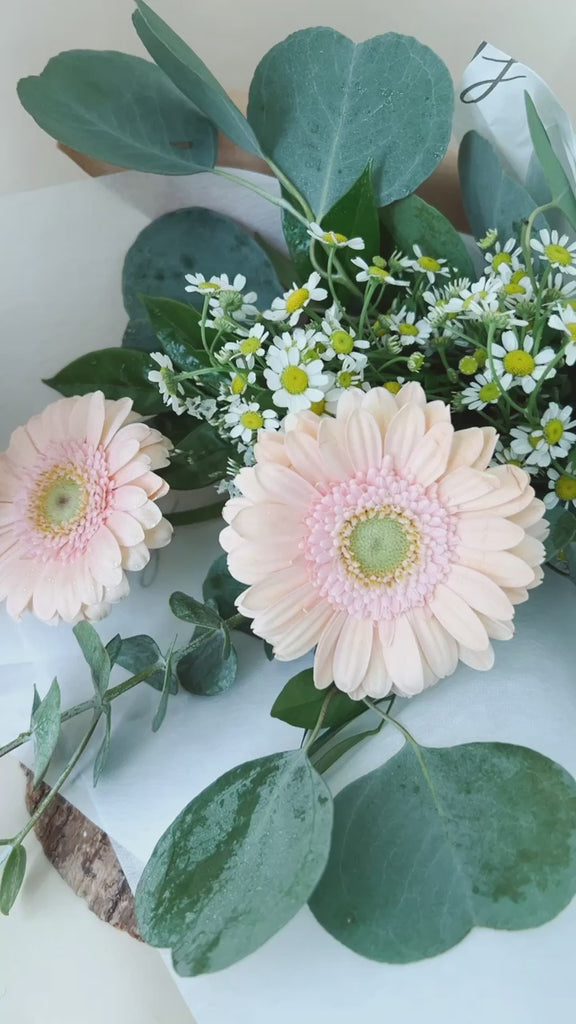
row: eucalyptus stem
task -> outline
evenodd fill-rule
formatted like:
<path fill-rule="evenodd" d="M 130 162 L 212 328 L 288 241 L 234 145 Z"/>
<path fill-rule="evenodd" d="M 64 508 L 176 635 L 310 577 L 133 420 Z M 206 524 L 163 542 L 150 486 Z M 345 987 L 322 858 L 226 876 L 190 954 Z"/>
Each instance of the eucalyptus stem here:
<path fill-rule="evenodd" d="M 252 182 L 220 169 L 214 169 L 212 173 L 231 181 L 252 191 L 269 202 L 287 211 L 306 227 L 308 227 L 309 220 L 293 207 L 288 201 L 281 197 L 277 197 L 253 184 Z"/>
<path fill-rule="evenodd" d="M 301 207 L 304 214 L 310 222 L 314 220 L 314 215 L 311 208 L 305 199 L 289 179 L 274 162 L 267 158 L 267 162 L 274 174 L 286 191 L 290 193 L 294 199 L 298 202 Z"/>
<path fill-rule="evenodd" d="M 304 750 L 307 754 L 319 733 L 322 727 L 322 725 L 330 703 L 337 691 L 334 688 L 329 690 L 324 700 L 319 713 L 318 718 L 310 736 L 304 746 Z"/>
<path fill-rule="evenodd" d="M 533 267 L 530 242 L 532 231 L 536 218 L 541 214 L 552 208 L 557 208 L 557 203 L 552 201 L 534 209 L 528 218 L 522 230 L 521 245 L 526 266 L 533 287 L 536 291 L 536 280 Z"/>

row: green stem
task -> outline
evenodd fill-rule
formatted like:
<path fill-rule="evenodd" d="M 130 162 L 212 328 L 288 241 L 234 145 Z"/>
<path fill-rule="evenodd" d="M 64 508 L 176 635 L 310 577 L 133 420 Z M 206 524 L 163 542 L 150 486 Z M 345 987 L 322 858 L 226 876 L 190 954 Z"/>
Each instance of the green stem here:
<path fill-rule="evenodd" d="M 541 214 L 552 208 L 557 208 L 557 203 L 553 201 L 536 208 L 529 216 L 522 231 L 521 245 L 526 266 L 533 287 L 536 292 L 536 279 L 533 266 L 530 242 L 532 231 L 536 218 Z"/>
<path fill-rule="evenodd" d="M 308 222 L 314 221 L 314 215 L 311 208 L 305 199 L 292 183 L 274 162 L 267 158 L 267 162 L 276 177 L 283 186 L 286 191 L 298 202 Z"/>
<path fill-rule="evenodd" d="M 124 682 L 106 691 L 102 698 L 103 704 L 109 704 L 118 697 L 129 691 L 140 683 L 146 680 L 163 666 L 158 663 L 148 667 Z"/>
<path fill-rule="evenodd" d="M 546 370 L 540 378 L 530 396 L 528 404 L 528 411 L 535 416 L 535 410 L 538 396 L 543 386 L 549 378 L 550 371 L 555 368 L 562 359 L 568 347 L 572 343 L 569 337 L 566 342 L 562 347 L 553 360 L 546 366 Z"/>
<path fill-rule="evenodd" d="M 94 700 L 88 700 L 73 707 L 62 713 L 60 720 L 61 724 L 87 711 L 95 709 L 96 705 Z M 9 743 L 0 748 L 0 758 L 17 749 L 31 739 L 33 735 L 32 729 L 23 732 Z"/>
<path fill-rule="evenodd" d="M 231 181 L 248 189 L 274 205 L 278 206 L 292 214 L 296 219 L 306 227 L 308 227 L 309 220 L 301 214 L 284 198 L 275 196 L 267 191 L 260 188 L 251 182 L 221 169 L 214 169 L 212 173 Z"/>
<path fill-rule="evenodd" d="M 335 688 L 331 688 L 328 692 L 324 700 L 319 713 L 318 718 L 310 736 L 303 747 L 307 755 L 309 751 L 320 731 L 329 705 L 331 701 L 337 692 Z"/>

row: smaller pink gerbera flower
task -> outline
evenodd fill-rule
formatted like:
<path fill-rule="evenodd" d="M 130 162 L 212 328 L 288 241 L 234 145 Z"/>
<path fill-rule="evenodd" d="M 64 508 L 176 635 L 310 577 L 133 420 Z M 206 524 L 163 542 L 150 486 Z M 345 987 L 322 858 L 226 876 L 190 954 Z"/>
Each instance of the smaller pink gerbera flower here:
<path fill-rule="evenodd" d="M 149 550 L 168 544 L 173 530 L 154 501 L 166 493 L 169 485 L 152 471 L 167 466 L 170 442 L 146 423 L 135 421 L 131 399 L 106 400 L 100 391 L 83 396 L 59 399 L 13 433 L 7 451 L 0 453 L 0 600 L 6 600 L 8 613 L 18 619 L 26 609 L 48 623 L 103 618 L 112 604 L 129 592 L 125 570 L 141 570 L 149 560 Z"/>

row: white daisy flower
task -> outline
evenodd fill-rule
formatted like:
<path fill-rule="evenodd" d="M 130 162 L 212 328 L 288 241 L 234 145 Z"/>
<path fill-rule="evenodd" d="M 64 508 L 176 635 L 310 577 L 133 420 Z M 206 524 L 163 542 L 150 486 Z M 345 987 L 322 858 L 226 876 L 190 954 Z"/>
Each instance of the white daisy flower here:
<path fill-rule="evenodd" d="M 217 294 L 208 299 L 213 318 L 227 318 L 237 322 L 243 322 L 249 317 L 256 317 L 259 311 L 254 304 L 257 300 L 257 292 L 242 293 L 246 283 L 245 275 L 237 274 L 231 284 L 228 280 L 227 275 L 221 275 L 220 282 L 220 287 Z"/>
<path fill-rule="evenodd" d="M 217 411 L 217 403 L 215 399 L 211 398 L 204 398 L 198 396 L 186 399 L 186 413 L 192 417 L 210 422 L 214 419 Z"/>
<path fill-rule="evenodd" d="M 573 299 L 576 294 L 576 280 L 568 278 L 567 281 L 561 273 L 556 273 L 553 277 L 550 287 L 554 292 L 558 293 L 556 297 L 562 297 L 568 299 Z"/>
<path fill-rule="evenodd" d="M 502 280 L 501 291 L 505 299 L 511 302 L 518 301 L 528 301 L 532 298 L 534 293 L 532 283 L 524 267 L 512 271 L 508 266 L 503 265 L 500 269 L 500 276 Z"/>
<path fill-rule="evenodd" d="M 348 248 L 359 251 L 365 248 L 364 240 L 360 237 L 349 238 L 343 234 L 332 231 L 325 230 L 317 222 L 313 222 L 308 225 L 307 233 L 315 240 L 331 248 Z"/>
<path fill-rule="evenodd" d="M 374 257 L 373 261 L 370 265 L 361 257 L 354 257 L 350 262 L 360 269 L 356 276 L 356 282 L 367 282 L 371 280 L 384 285 L 407 286 L 409 281 L 396 278 L 387 267 L 386 261 L 380 257 Z"/>
<path fill-rule="evenodd" d="M 219 291 L 222 286 L 221 281 L 224 276 L 228 283 L 228 279 L 226 275 L 222 275 L 222 278 L 215 275 L 207 280 L 202 273 L 196 274 L 189 274 L 185 275 L 185 279 L 188 283 L 185 288 L 185 292 L 192 292 L 202 294 L 211 294 Z"/>
<path fill-rule="evenodd" d="M 520 258 L 522 251 L 515 238 L 509 238 L 503 246 L 497 240 L 494 246 L 494 251 L 486 253 L 486 270 L 495 274 L 501 273 L 503 267 L 512 272 L 520 269 Z"/>
<path fill-rule="evenodd" d="M 264 312 L 264 317 L 273 321 L 287 321 L 292 327 L 298 322 L 304 310 L 311 301 L 324 301 L 327 297 L 327 290 L 318 286 L 321 279 L 319 273 L 313 272 L 304 285 L 299 286 L 294 283 L 292 287 L 280 297 L 273 300 L 271 309 Z"/>
<path fill-rule="evenodd" d="M 287 334 L 281 339 L 276 339 L 268 349 L 266 356 L 267 367 L 263 372 L 268 387 L 273 393 L 273 401 L 276 406 L 295 412 L 310 408 L 312 403 L 321 402 L 324 398 L 324 392 L 330 381 L 330 377 L 324 373 L 324 365 L 321 359 L 312 357 L 306 344 L 302 344 L 302 338 L 295 339 L 293 344 L 286 344 Z"/>
<path fill-rule="evenodd" d="M 275 410 L 269 409 L 262 410 L 257 402 L 246 402 L 241 400 L 236 402 L 230 407 L 230 411 L 224 416 L 224 422 L 229 432 L 230 437 L 245 444 L 250 444 L 259 430 L 264 429 L 273 430 L 278 429 L 279 425 L 278 415 Z"/>
<path fill-rule="evenodd" d="M 425 274 L 428 280 L 432 285 L 438 276 L 449 276 L 450 272 L 446 259 L 432 257 L 424 254 L 419 245 L 414 245 L 413 250 L 417 259 L 411 260 L 410 267 L 417 272 Z"/>
<path fill-rule="evenodd" d="M 462 403 L 472 410 L 480 411 L 490 404 L 496 404 L 501 396 L 501 390 L 498 383 L 492 379 L 491 373 L 487 370 L 483 373 L 477 375 L 472 383 L 461 392 Z M 507 385 L 501 380 L 500 383 L 505 390 Z"/>
<path fill-rule="evenodd" d="M 421 352 L 414 352 L 407 358 L 407 369 L 413 373 L 419 373 L 425 361 L 425 355 Z"/>
<path fill-rule="evenodd" d="M 367 360 L 367 356 L 358 355 L 346 357 L 343 361 L 341 370 L 334 375 L 330 387 L 325 396 L 327 412 L 331 413 L 335 412 L 340 398 L 343 392 L 351 388 L 357 388 L 361 386 L 363 382 L 363 375 Z"/>
<path fill-rule="evenodd" d="M 336 357 L 342 359 L 357 350 L 369 349 L 370 345 L 369 341 L 357 337 L 353 327 L 343 326 L 337 314 L 337 308 L 333 305 L 326 313 L 322 323 L 322 333 L 317 350 L 322 359 L 327 361 Z"/>
<path fill-rule="evenodd" d="M 564 357 L 567 365 L 572 366 L 576 361 L 576 312 L 572 306 L 568 305 L 557 306 L 557 312 L 550 316 L 548 320 L 548 325 L 554 329 L 562 332 L 570 337 L 570 343 L 566 349 Z"/>
<path fill-rule="evenodd" d="M 557 403 L 551 403 L 542 417 L 540 427 L 531 431 L 529 427 L 522 430 L 528 437 L 517 437 L 517 444 L 512 443 L 512 448 L 520 454 L 527 454 L 526 462 L 540 466 L 548 466 L 553 459 L 561 459 L 567 456 L 576 441 L 576 434 L 570 429 L 576 425 L 576 420 L 571 419 L 573 411 L 571 406 L 560 407 Z M 523 428 L 517 428 L 510 432 L 514 435 Z"/>
<path fill-rule="evenodd" d="M 248 387 L 256 382 L 256 375 L 254 371 L 246 372 L 239 369 L 234 373 L 230 373 L 228 384 L 223 387 L 221 392 L 223 397 L 228 401 L 234 401 L 240 395 L 246 391 Z"/>
<path fill-rule="evenodd" d="M 226 343 L 218 354 L 218 358 L 236 360 L 246 369 L 252 369 L 255 364 L 255 358 L 264 356 L 265 350 L 263 346 L 269 337 L 269 333 L 262 324 L 255 324 L 250 331 L 245 331 L 233 341 Z"/>
<path fill-rule="evenodd" d="M 526 466 L 543 467 L 550 465 L 551 459 L 550 453 L 543 439 L 542 431 L 533 431 L 530 426 L 513 427 L 510 432 L 512 438 L 510 449 L 517 458 L 521 457 L 521 464 Z"/>
<path fill-rule="evenodd" d="M 500 438 L 497 442 L 493 458 L 493 464 L 514 465 L 524 469 L 528 474 L 532 474 L 538 472 L 538 468 L 534 466 L 526 464 L 518 454 L 512 450 L 512 446 L 505 447 Z"/>
<path fill-rule="evenodd" d="M 172 409 L 178 416 L 187 411 L 186 401 L 182 399 L 184 389 L 181 383 L 176 380 L 177 372 L 174 368 L 172 361 L 168 356 L 160 352 L 151 352 L 150 357 L 161 368 L 157 370 L 151 370 L 148 374 L 148 380 L 157 385 L 161 396 L 166 406 Z"/>
<path fill-rule="evenodd" d="M 548 509 L 552 509 L 561 501 L 567 508 L 571 505 L 576 507 L 576 478 L 568 474 L 561 474 L 553 467 L 548 470 L 548 478 L 550 490 L 544 497 L 544 503 Z"/>
<path fill-rule="evenodd" d="M 531 248 L 553 267 L 562 270 L 564 274 L 576 275 L 576 242 L 570 242 L 568 235 L 559 235 L 557 230 L 542 229 L 539 233 L 539 239 L 532 238 L 530 242 Z"/>
<path fill-rule="evenodd" d="M 526 334 L 522 342 L 514 331 L 504 331 L 501 338 L 502 344 L 493 343 L 492 348 L 492 354 L 495 372 L 505 389 L 516 385 L 521 386 L 526 394 L 531 393 L 540 379 L 545 376 L 550 380 L 556 373 L 555 369 L 547 370 L 548 365 L 554 358 L 556 353 L 550 348 L 545 348 L 533 356 L 534 340 L 530 334 Z"/>
<path fill-rule="evenodd" d="M 398 336 L 403 345 L 418 344 L 424 344 L 430 336 L 432 332 L 432 327 L 428 319 L 416 319 L 416 313 L 412 311 L 408 311 L 403 306 L 398 313 L 390 314 L 384 318 L 384 322 L 388 328 L 391 334 Z"/>
<path fill-rule="evenodd" d="M 498 240 L 498 231 L 495 227 L 487 230 L 486 234 L 482 238 L 477 240 L 477 246 L 482 250 L 487 250 L 496 244 Z"/>

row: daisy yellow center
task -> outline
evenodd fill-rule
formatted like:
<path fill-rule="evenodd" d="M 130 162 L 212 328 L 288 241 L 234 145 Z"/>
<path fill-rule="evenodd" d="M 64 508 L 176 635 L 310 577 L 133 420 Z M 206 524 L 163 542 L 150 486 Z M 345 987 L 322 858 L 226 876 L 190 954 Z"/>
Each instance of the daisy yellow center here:
<path fill-rule="evenodd" d="M 572 341 L 576 342 L 576 322 L 571 322 L 566 324 L 566 328 L 570 336 Z"/>
<path fill-rule="evenodd" d="M 390 273 L 384 268 L 373 264 L 369 266 L 368 271 L 369 276 L 383 280 L 385 280 L 390 277 Z"/>
<path fill-rule="evenodd" d="M 315 414 L 319 416 L 323 415 L 325 411 L 326 405 L 325 399 L 320 401 L 311 403 L 310 410 Z"/>
<path fill-rule="evenodd" d="M 84 514 L 88 505 L 89 497 L 85 482 L 82 476 L 65 466 L 56 466 L 39 478 L 29 505 L 29 517 L 38 531 L 46 534 L 67 533 Z"/>
<path fill-rule="evenodd" d="M 406 323 L 401 323 L 399 326 L 399 333 L 404 336 L 417 336 L 419 333 L 418 328 L 414 324 Z"/>
<path fill-rule="evenodd" d="M 250 355 L 256 353 L 260 347 L 261 343 L 260 339 L 254 336 L 250 336 L 242 341 L 240 345 L 240 352 L 244 355 Z"/>
<path fill-rule="evenodd" d="M 282 371 L 281 378 L 282 385 L 289 394 L 301 394 L 306 391 L 309 382 L 308 375 L 305 370 L 297 366 L 288 366 Z"/>
<path fill-rule="evenodd" d="M 555 444 L 560 441 L 564 433 L 564 426 L 561 420 L 557 418 L 553 418 L 546 423 L 543 429 L 544 437 L 549 444 Z"/>
<path fill-rule="evenodd" d="M 310 298 L 310 291 L 306 288 L 299 288 L 291 293 L 286 300 L 286 309 L 288 313 L 293 313 L 305 306 Z"/>
<path fill-rule="evenodd" d="M 522 350 L 516 350 L 505 355 L 503 362 L 505 370 L 515 376 L 522 377 L 531 375 L 535 368 L 535 361 L 531 354 Z"/>
<path fill-rule="evenodd" d="M 340 553 L 348 573 L 356 578 L 368 583 L 380 583 L 397 579 L 415 564 L 419 548 L 419 533 L 410 517 L 390 505 L 379 508 L 368 508 L 350 518 L 343 526 L 340 537 Z"/>
<path fill-rule="evenodd" d="M 571 501 L 576 500 L 576 479 L 563 475 L 557 479 L 555 486 L 555 492 L 560 500 Z"/>
<path fill-rule="evenodd" d="M 504 290 L 507 294 L 511 295 L 522 294 L 526 294 L 526 288 L 518 282 L 510 282 L 504 286 Z"/>
<path fill-rule="evenodd" d="M 206 290 L 215 291 L 220 290 L 220 286 L 217 282 L 209 281 L 201 282 L 196 286 L 201 290 Z"/>
<path fill-rule="evenodd" d="M 338 384 L 341 388 L 346 389 L 351 387 L 354 382 L 354 376 L 352 372 L 346 371 L 342 371 L 338 376 Z"/>
<path fill-rule="evenodd" d="M 347 236 L 339 233 L 330 231 L 323 234 L 323 240 L 330 244 L 343 244 L 348 241 Z"/>
<path fill-rule="evenodd" d="M 488 382 L 481 387 L 479 391 L 479 398 L 484 402 L 489 403 L 498 399 L 500 394 L 498 386 L 496 382 Z"/>
<path fill-rule="evenodd" d="M 542 439 L 542 434 L 538 432 L 538 433 L 534 432 L 536 433 L 532 433 L 528 436 L 528 440 L 532 449 L 536 449 Z"/>
<path fill-rule="evenodd" d="M 433 272 L 438 272 L 441 268 L 441 264 L 435 259 L 431 257 L 427 256 L 423 256 L 418 259 L 418 263 L 423 270 Z"/>
<path fill-rule="evenodd" d="M 511 264 L 511 257 L 510 253 L 504 252 L 500 252 L 495 255 L 492 262 L 493 269 L 498 269 L 498 267 L 504 264 Z"/>
<path fill-rule="evenodd" d="M 241 394 L 245 390 L 246 384 L 246 379 L 240 375 L 236 375 L 232 378 L 231 385 L 231 390 L 234 395 Z"/>
<path fill-rule="evenodd" d="M 384 384 L 384 387 L 392 394 L 397 394 L 400 390 L 402 385 L 397 381 L 389 381 Z"/>
<path fill-rule="evenodd" d="M 473 356 L 479 367 L 482 368 L 485 366 L 487 359 L 487 352 L 484 348 L 479 348 L 474 351 Z"/>
<path fill-rule="evenodd" d="M 347 332 L 342 330 L 337 330 L 331 336 L 331 341 L 335 352 L 339 354 L 349 354 L 354 349 L 354 341 L 351 335 Z"/>
<path fill-rule="evenodd" d="M 477 372 L 478 368 L 478 364 L 476 360 L 473 356 L 464 356 L 459 363 L 459 369 L 464 375 L 471 376 Z"/>
<path fill-rule="evenodd" d="M 556 244 L 550 244 L 545 246 L 544 250 L 545 254 L 549 261 L 564 266 L 569 266 L 572 262 L 572 255 L 566 247 Z"/>
<path fill-rule="evenodd" d="M 240 418 L 240 421 L 243 426 L 252 431 L 259 430 L 263 425 L 264 419 L 261 413 L 257 411 L 250 410 L 243 413 Z"/>

